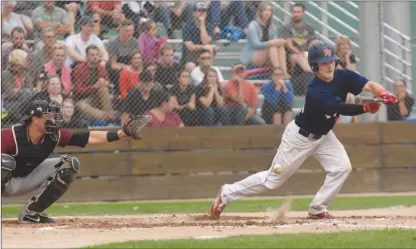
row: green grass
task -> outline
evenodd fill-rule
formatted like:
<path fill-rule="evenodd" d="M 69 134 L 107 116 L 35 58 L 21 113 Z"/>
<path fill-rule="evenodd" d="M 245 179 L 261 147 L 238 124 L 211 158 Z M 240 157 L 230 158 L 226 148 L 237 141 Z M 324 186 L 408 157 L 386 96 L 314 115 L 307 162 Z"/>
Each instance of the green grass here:
<path fill-rule="evenodd" d="M 87 247 L 90 248 L 416 248 L 416 230 L 403 230 L 395 229 L 393 230 L 373 230 L 337 233 L 315 234 L 280 234 L 268 235 L 240 236 L 218 239 L 203 240 L 195 239 L 171 240 L 147 241 L 132 241 Z"/>
<path fill-rule="evenodd" d="M 55 216 L 109 215 L 146 214 L 162 213 L 167 214 L 192 213 L 208 213 L 211 205 L 211 201 L 184 201 L 180 202 L 147 202 L 125 203 L 63 204 L 55 204 L 46 211 Z M 407 206 L 416 205 L 416 198 L 413 196 L 378 196 L 374 197 L 339 197 L 329 206 L 330 210 L 364 209 L 379 208 L 383 208 L 400 205 Z M 279 207 L 282 203 L 282 199 L 269 199 L 265 200 L 242 200 L 233 202 L 228 205 L 225 212 L 255 212 L 273 210 Z M 291 211 L 303 211 L 307 210 L 312 198 L 301 198 L 299 199 L 294 199 L 292 205 Z M 18 213 L 21 206 L 14 205 L 12 206 L 2 206 L 2 215 L 4 218 L 11 217 L 15 217 Z"/>

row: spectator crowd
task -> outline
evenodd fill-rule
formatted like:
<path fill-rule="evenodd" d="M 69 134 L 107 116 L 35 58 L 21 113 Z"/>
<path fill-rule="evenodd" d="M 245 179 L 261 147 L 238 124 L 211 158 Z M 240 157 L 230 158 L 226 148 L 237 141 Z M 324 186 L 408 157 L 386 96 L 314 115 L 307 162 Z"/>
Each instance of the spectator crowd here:
<path fill-rule="evenodd" d="M 127 121 L 131 115 L 149 114 L 154 118 L 149 127 L 170 127 L 230 125 L 257 125 L 266 124 L 287 125 L 293 118 L 294 96 L 304 95 L 307 83 L 313 76 L 307 57 L 308 48 L 318 40 L 313 27 L 304 21 L 305 6 L 298 2 L 291 7 L 292 20 L 284 25 L 278 25 L 273 18 L 273 5 L 269 2 L 227 0 L 215 1 L 206 0 L 155 1 L 27 1 L 3 0 L 2 5 L 2 53 L 1 57 L 2 73 L 2 107 L 8 114 L 2 121 L 10 124 L 21 121 L 21 115 L 29 102 L 35 98 L 51 99 L 60 103 L 63 109 L 64 127 L 79 128 L 89 126 L 119 125 Z M 240 61 L 231 66 L 232 78 L 228 80 L 224 79 L 223 72 L 213 64 L 218 52 L 214 40 L 225 37 L 233 40 L 246 39 Z M 406 89 L 406 81 L 398 80 L 394 87 L 399 103 L 388 108 L 388 120 L 399 120 L 407 118 L 411 113 L 414 101 Z M 337 67 L 356 71 L 356 58 L 351 52 L 351 41 L 346 37 L 340 37 L 335 41 L 337 55 L 340 59 Z M 259 88 L 248 79 L 249 69 L 269 68 L 267 81 Z M 175 38 L 183 39 L 180 59 L 175 59 L 175 49 L 167 40 Z M 354 117 L 341 117 L 340 122 L 359 122 L 360 116 Z M 157 23 L 162 23 L 167 36 L 160 36 Z M 355 98 L 351 94 L 346 101 L 353 103 Z M 181 37 L 176 37 L 177 30 L 181 30 Z M 259 91 L 264 97 L 263 102 L 259 97 Z"/>

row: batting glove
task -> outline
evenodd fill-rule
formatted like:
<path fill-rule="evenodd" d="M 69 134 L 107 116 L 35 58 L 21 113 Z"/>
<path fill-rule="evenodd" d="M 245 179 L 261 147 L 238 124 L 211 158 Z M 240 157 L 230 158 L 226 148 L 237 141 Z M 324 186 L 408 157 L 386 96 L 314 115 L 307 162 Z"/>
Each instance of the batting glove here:
<path fill-rule="evenodd" d="M 380 106 L 380 103 L 367 103 L 362 105 L 364 112 L 369 113 L 375 113 L 379 110 Z"/>
<path fill-rule="evenodd" d="M 382 98 L 383 99 L 385 104 L 388 105 L 390 105 L 398 103 L 398 99 L 392 94 L 388 92 L 385 90 L 379 90 L 378 93 L 378 97 Z"/>

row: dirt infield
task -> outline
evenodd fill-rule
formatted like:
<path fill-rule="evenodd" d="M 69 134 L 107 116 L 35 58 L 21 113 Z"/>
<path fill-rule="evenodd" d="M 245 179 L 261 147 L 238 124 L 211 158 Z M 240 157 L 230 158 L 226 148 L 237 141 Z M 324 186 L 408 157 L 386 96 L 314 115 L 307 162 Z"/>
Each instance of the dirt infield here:
<path fill-rule="evenodd" d="M 73 248 L 91 245 L 131 240 L 160 239 L 195 238 L 211 238 L 247 234 L 293 233 L 306 232 L 328 232 L 347 231 L 363 229 L 399 228 L 416 229 L 416 207 L 395 207 L 387 209 L 336 211 L 331 212 L 339 218 L 332 220 L 307 220 L 305 212 L 288 212 L 284 223 L 278 224 L 271 222 L 275 212 L 263 213 L 224 213 L 220 220 L 212 220 L 207 214 L 177 215 L 149 215 L 127 216 L 85 217 L 59 217 L 54 225 L 18 224 L 15 219 L 5 219 L 2 223 L 2 248 Z"/>

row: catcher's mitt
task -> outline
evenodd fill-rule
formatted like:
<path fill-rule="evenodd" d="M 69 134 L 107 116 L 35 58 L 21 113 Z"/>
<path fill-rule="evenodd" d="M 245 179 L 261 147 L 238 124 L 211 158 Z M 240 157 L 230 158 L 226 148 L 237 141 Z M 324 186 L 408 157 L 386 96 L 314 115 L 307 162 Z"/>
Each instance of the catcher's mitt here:
<path fill-rule="evenodd" d="M 148 115 L 143 115 L 135 116 L 133 115 L 129 121 L 124 125 L 123 124 L 122 130 L 126 135 L 131 137 L 136 140 L 140 140 L 142 137 L 139 133 L 147 124 L 149 122 L 152 120 L 152 116 Z"/>

